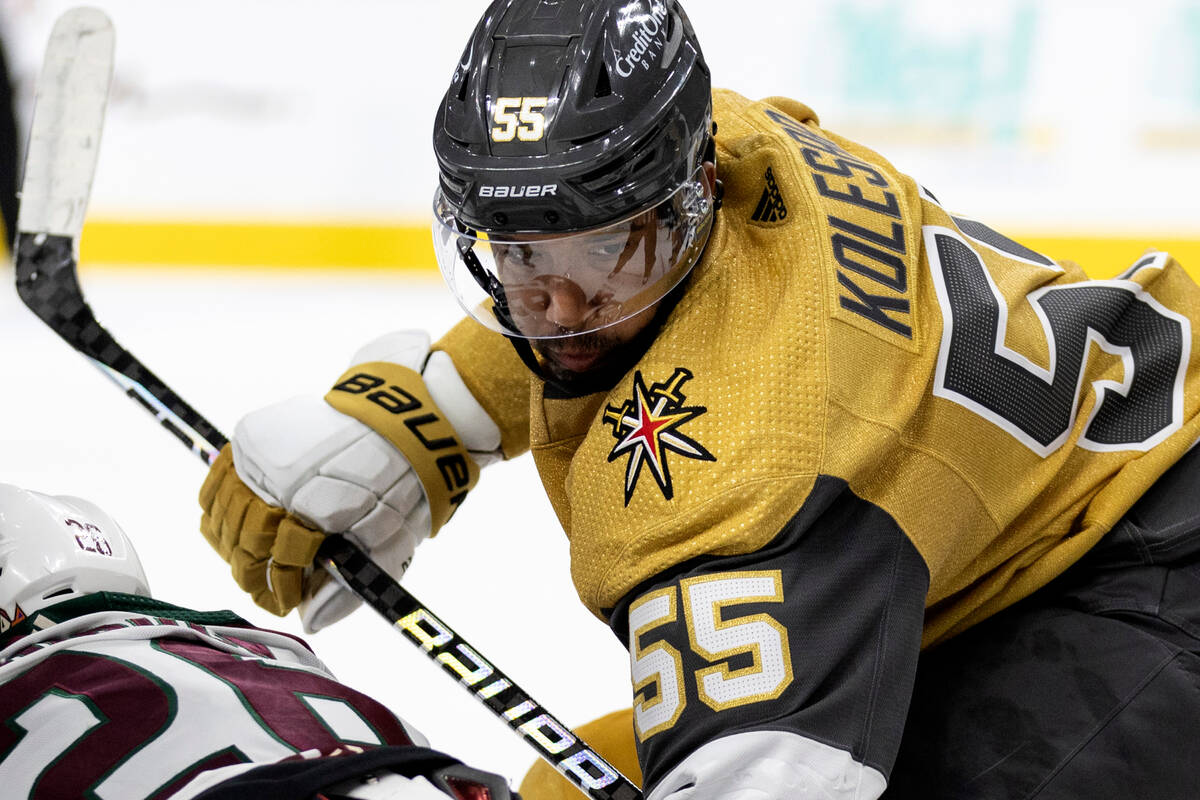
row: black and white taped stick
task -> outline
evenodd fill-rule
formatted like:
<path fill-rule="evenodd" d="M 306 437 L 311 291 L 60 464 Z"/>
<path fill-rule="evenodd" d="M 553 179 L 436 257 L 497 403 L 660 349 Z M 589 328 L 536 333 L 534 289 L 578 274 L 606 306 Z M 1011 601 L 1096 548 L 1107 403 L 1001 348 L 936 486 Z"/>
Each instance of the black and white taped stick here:
<path fill-rule="evenodd" d="M 95 174 L 114 64 L 115 34 L 111 21 L 98 9 L 84 7 L 69 10 L 56 21 L 51 33 L 37 86 L 34 112 L 21 187 L 15 252 L 17 291 L 27 306 L 131 396 L 157 416 L 162 424 L 211 464 L 224 440 L 218 432 L 121 346 L 96 321 L 81 292 L 76 276 L 78 245 Z"/>
<path fill-rule="evenodd" d="M 227 440 L 216 428 L 177 395 L 159 378 L 119 344 L 105 328 L 98 323 L 79 286 L 76 271 L 75 240 L 60 235 L 36 234 L 19 231 L 16 241 L 16 287 L 22 300 L 37 316 L 132 398 L 158 419 L 161 424 L 210 466 Z"/>
<path fill-rule="evenodd" d="M 324 541 L 318 553 L 318 561 L 426 653 L 523 738 L 552 766 L 590 797 L 617 800 L 639 800 L 642 796 L 638 788 L 464 640 L 344 537 L 333 535 Z"/>
<path fill-rule="evenodd" d="M 16 248 L 16 284 L 23 302 L 68 344 L 81 353 L 209 465 L 229 439 L 176 394 L 100 325 L 84 296 L 77 277 L 78 244 L 94 172 L 112 68 L 113 28 L 101 11 L 85 8 L 68 11 L 55 24 L 39 84 L 24 182 Z M 320 547 L 316 561 L 415 644 L 527 741 L 540 755 L 583 792 L 596 800 L 641 800 L 640 790 L 459 636 L 344 536 L 332 535 Z"/>

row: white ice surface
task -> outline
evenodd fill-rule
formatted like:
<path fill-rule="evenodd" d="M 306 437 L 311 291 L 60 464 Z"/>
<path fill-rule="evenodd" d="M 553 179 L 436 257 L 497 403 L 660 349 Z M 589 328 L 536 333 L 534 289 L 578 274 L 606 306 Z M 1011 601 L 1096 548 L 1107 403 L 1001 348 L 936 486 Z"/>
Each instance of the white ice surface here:
<path fill-rule="evenodd" d="M 360 344 L 387 330 L 420 326 L 439 336 L 458 319 L 459 309 L 439 279 L 400 278 L 380 273 L 314 273 L 160 270 L 92 270 L 85 267 L 79 277 L 96 316 L 125 347 L 227 435 L 243 413 L 293 394 L 325 391 Z M 40 491 L 85 496 L 109 511 L 134 539 L 157 598 L 197 609 L 230 608 L 259 626 L 301 634 L 296 616 L 280 619 L 254 607 L 198 532 L 197 493 L 206 467 L 150 416 L 31 314 L 16 297 L 10 267 L 0 269 L 0 480 Z M 568 576 L 566 540 L 539 483 L 530 458 L 492 466 L 454 519 L 438 537 L 423 544 L 403 584 L 421 601 L 564 723 L 574 726 L 629 704 L 628 661 L 615 636 L 578 603 Z M 526 743 L 372 610 L 361 609 L 342 622 L 307 639 L 342 682 L 373 695 L 423 731 L 435 747 L 517 782 L 537 756 Z"/>

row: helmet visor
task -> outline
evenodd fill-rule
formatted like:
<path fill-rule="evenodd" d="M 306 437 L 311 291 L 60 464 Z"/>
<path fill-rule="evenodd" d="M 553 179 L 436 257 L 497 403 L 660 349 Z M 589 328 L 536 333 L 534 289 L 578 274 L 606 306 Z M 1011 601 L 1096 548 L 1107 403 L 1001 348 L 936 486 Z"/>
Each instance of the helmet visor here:
<path fill-rule="evenodd" d="M 478 232 L 460 224 L 439 189 L 434 200 L 434 240 L 439 267 L 462 307 L 477 320 L 498 332 L 530 339 L 554 339 L 598 331 L 626 320 L 658 302 L 687 275 L 700 256 L 712 224 L 713 208 L 701 169 L 657 206 L 608 225 L 568 235 Z"/>

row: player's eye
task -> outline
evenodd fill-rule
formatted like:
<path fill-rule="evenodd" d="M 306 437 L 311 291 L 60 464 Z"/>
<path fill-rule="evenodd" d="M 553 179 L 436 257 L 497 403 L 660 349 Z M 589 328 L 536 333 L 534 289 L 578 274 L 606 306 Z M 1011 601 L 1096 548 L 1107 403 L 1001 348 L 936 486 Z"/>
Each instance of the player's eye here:
<path fill-rule="evenodd" d="M 531 269 L 534 265 L 533 248 L 527 244 L 500 244 L 494 246 L 497 259 L 507 266 L 519 266 Z"/>
<path fill-rule="evenodd" d="M 597 243 L 590 248 L 589 252 L 592 256 L 607 258 L 614 258 L 620 255 L 627 245 L 627 240 L 610 240 Z"/>

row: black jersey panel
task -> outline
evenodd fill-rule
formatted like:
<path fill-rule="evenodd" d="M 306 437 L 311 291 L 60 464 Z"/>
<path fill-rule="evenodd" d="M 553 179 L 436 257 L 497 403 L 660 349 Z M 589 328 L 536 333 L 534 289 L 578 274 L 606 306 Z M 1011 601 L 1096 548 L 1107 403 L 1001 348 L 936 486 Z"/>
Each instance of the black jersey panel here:
<path fill-rule="evenodd" d="M 639 633 L 633 645 L 635 704 L 639 754 L 649 787 L 705 741 L 751 729 L 787 731 L 850 752 L 856 761 L 889 774 L 903 730 L 921 640 L 928 572 L 918 552 L 888 513 L 852 493 L 843 479 L 821 476 L 801 510 L 765 548 L 746 555 L 692 560 L 638 588 L 621 602 L 609 619 L 628 646 L 630 626 Z"/>

